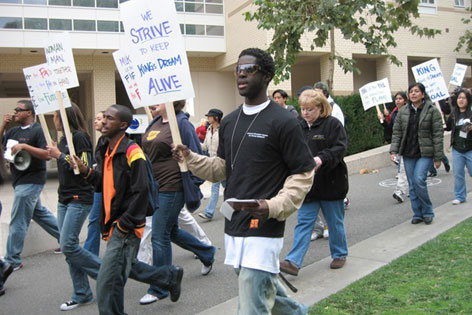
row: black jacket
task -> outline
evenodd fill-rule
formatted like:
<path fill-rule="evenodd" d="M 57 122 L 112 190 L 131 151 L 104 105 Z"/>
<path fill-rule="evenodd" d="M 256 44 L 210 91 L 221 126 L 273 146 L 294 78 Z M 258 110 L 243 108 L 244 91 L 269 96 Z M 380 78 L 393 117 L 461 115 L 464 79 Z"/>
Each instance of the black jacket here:
<path fill-rule="evenodd" d="M 304 119 L 300 122 L 313 157 L 319 156 L 322 161 L 322 165 L 315 173 L 313 186 L 306 197 L 305 202 L 316 200 L 337 200 L 344 199 L 348 191 L 348 180 L 347 167 L 343 159 L 347 151 L 347 136 L 344 128 L 339 120 L 331 116 L 324 118 L 318 118 L 311 127 Z"/>
<path fill-rule="evenodd" d="M 108 236 L 111 226 L 118 220 L 117 226 L 122 232 L 127 233 L 144 226 L 146 217 L 147 207 L 149 200 L 149 190 L 147 169 L 145 157 L 140 147 L 125 136 L 120 143 L 113 158 L 113 171 L 114 187 L 116 192 L 111 204 L 111 210 L 110 219 L 105 225 L 104 221 L 105 215 L 103 204 L 100 213 L 101 231 L 104 237 Z M 108 138 L 102 137 L 98 141 L 99 145 L 96 150 L 96 153 L 98 165 L 94 170 L 90 169 L 90 175 L 84 174 L 88 180 L 94 183 L 97 192 L 103 192 L 103 170 L 106 152 L 109 142 Z"/>

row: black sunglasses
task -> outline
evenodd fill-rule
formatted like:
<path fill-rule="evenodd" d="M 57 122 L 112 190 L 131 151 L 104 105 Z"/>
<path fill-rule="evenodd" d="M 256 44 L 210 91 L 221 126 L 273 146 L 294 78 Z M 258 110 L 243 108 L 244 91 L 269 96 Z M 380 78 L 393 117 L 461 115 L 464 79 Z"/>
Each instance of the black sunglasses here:
<path fill-rule="evenodd" d="M 32 109 L 23 109 L 18 107 L 14 109 L 14 112 L 20 112 L 29 111 Z"/>
<path fill-rule="evenodd" d="M 248 75 L 253 75 L 258 72 L 260 68 L 259 65 L 255 64 L 245 64 L 243 65 L 237 65 L 235 69 L 235 76 L 238 76 L 242 70 L 245 75 L 250 74 Z"/>

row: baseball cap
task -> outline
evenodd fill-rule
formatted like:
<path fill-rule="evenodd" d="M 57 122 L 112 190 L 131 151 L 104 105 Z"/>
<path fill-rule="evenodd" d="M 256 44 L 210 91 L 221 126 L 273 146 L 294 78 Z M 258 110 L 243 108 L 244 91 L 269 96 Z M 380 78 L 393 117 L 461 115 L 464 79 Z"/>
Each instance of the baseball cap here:
<path fill-rule="evenodd" d="M 218 117 L 222 118 L 223 114 L 223 112 L 221 110 L 217 109 L 210 109 L 208 113 L 205 116 L 211 117 L 209 116 Z"/>

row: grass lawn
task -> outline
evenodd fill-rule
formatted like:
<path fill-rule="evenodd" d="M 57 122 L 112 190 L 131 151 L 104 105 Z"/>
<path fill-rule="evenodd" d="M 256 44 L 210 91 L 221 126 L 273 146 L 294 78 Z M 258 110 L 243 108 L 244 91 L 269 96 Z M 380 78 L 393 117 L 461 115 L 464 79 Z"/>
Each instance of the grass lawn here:
<path fill-rule="evenodd" d="M 413 251 L 397 259 L 388 265 L 376 271 L 315 305 L 309 312 L 310 315 L 319 314 L 472 314 L 472 217 Z"/>

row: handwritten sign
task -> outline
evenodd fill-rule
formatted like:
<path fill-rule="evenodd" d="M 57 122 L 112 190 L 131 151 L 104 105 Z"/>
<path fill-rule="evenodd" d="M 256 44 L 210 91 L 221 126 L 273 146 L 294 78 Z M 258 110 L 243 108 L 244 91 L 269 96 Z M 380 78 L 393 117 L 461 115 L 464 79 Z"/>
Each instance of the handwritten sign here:
<path fill-rule="evenodd" d="M 359 90 L 363 105 L 365 111 L 372 107 L 376 105 L 388 103 L 392 102 L 392 98 L 389 83 L 387 78 L 381 80 L 372 82 L 362 86 Z"/>
<path fill-rule="evenodd" d="M 69 33 L 60 33 L 58 34 L 52 34 L 47 41 L 44 48 L 47 61 L 49 67 L 54 73 L 57 79 L 58 84 L 62 90 L 79 86 L 77 75 L 70 42 Z"/>
<path fill-rule="evenodd" d="M 457 86 L 461 86 L 463 80 L 466 73 L 467 67 L 467 65 L 456 63 L 452 73 L 451 78 L 449 83 Z"/>
<path fill-rule="evenodd" d="M 136 79 L 137 74 L 133 63 L 130 54 L 122 50 L 118 50 L 113 53 L 113 57 L 121 78 L 124 85 L 129 98 L 134 108 L 144 107 L 141 96 L 141 92 L 139 88 L 138 83 Z"/>
<path fill-rule="evenodd" d="M 45 63 L 23 69 L 24 74 L 33 106 L 36 114 L 43 114 L 59 110 L 59 105 L 56 96 L 56 91 L 60 89 L 54 73 L 48 68 L 48 64 Z M 63 89 L 61 91 L 64 101 L 64 107 L 70 107 L 71 105 L 67 90 Z"/>
<path fill-rule="evenodd" d="M 170 102 L 176 100 L 194 98 L 194 92 L 184 43 L 181 33 L 174 2 L 170 0 L 157 1 L 153 0 L 134 0 L 120 4 L 120 10 L 125 30 L 126 54 L 130 55 L 135 70 L 136 80 L 140 88 L 143 105 L 149 105 Z"/>
<path fill-rule="evenodd" d="M 126 131 L 129 134 L 144 134 L 146 129 L 147 128 L 149 124 L 149 120 L 147 115 L 133 115 L 133 119 L 132 122 Z"/>
<path fill-rule="evenodd" d="M 448 89 L 447 87 L 437 59 L 435 58 L 411 68 L 416 81 L 417 82 L 421 83 L 426 87 L 426 92 L 429 96 L 433 102 L 448 98 L 449 96 Z"/>

